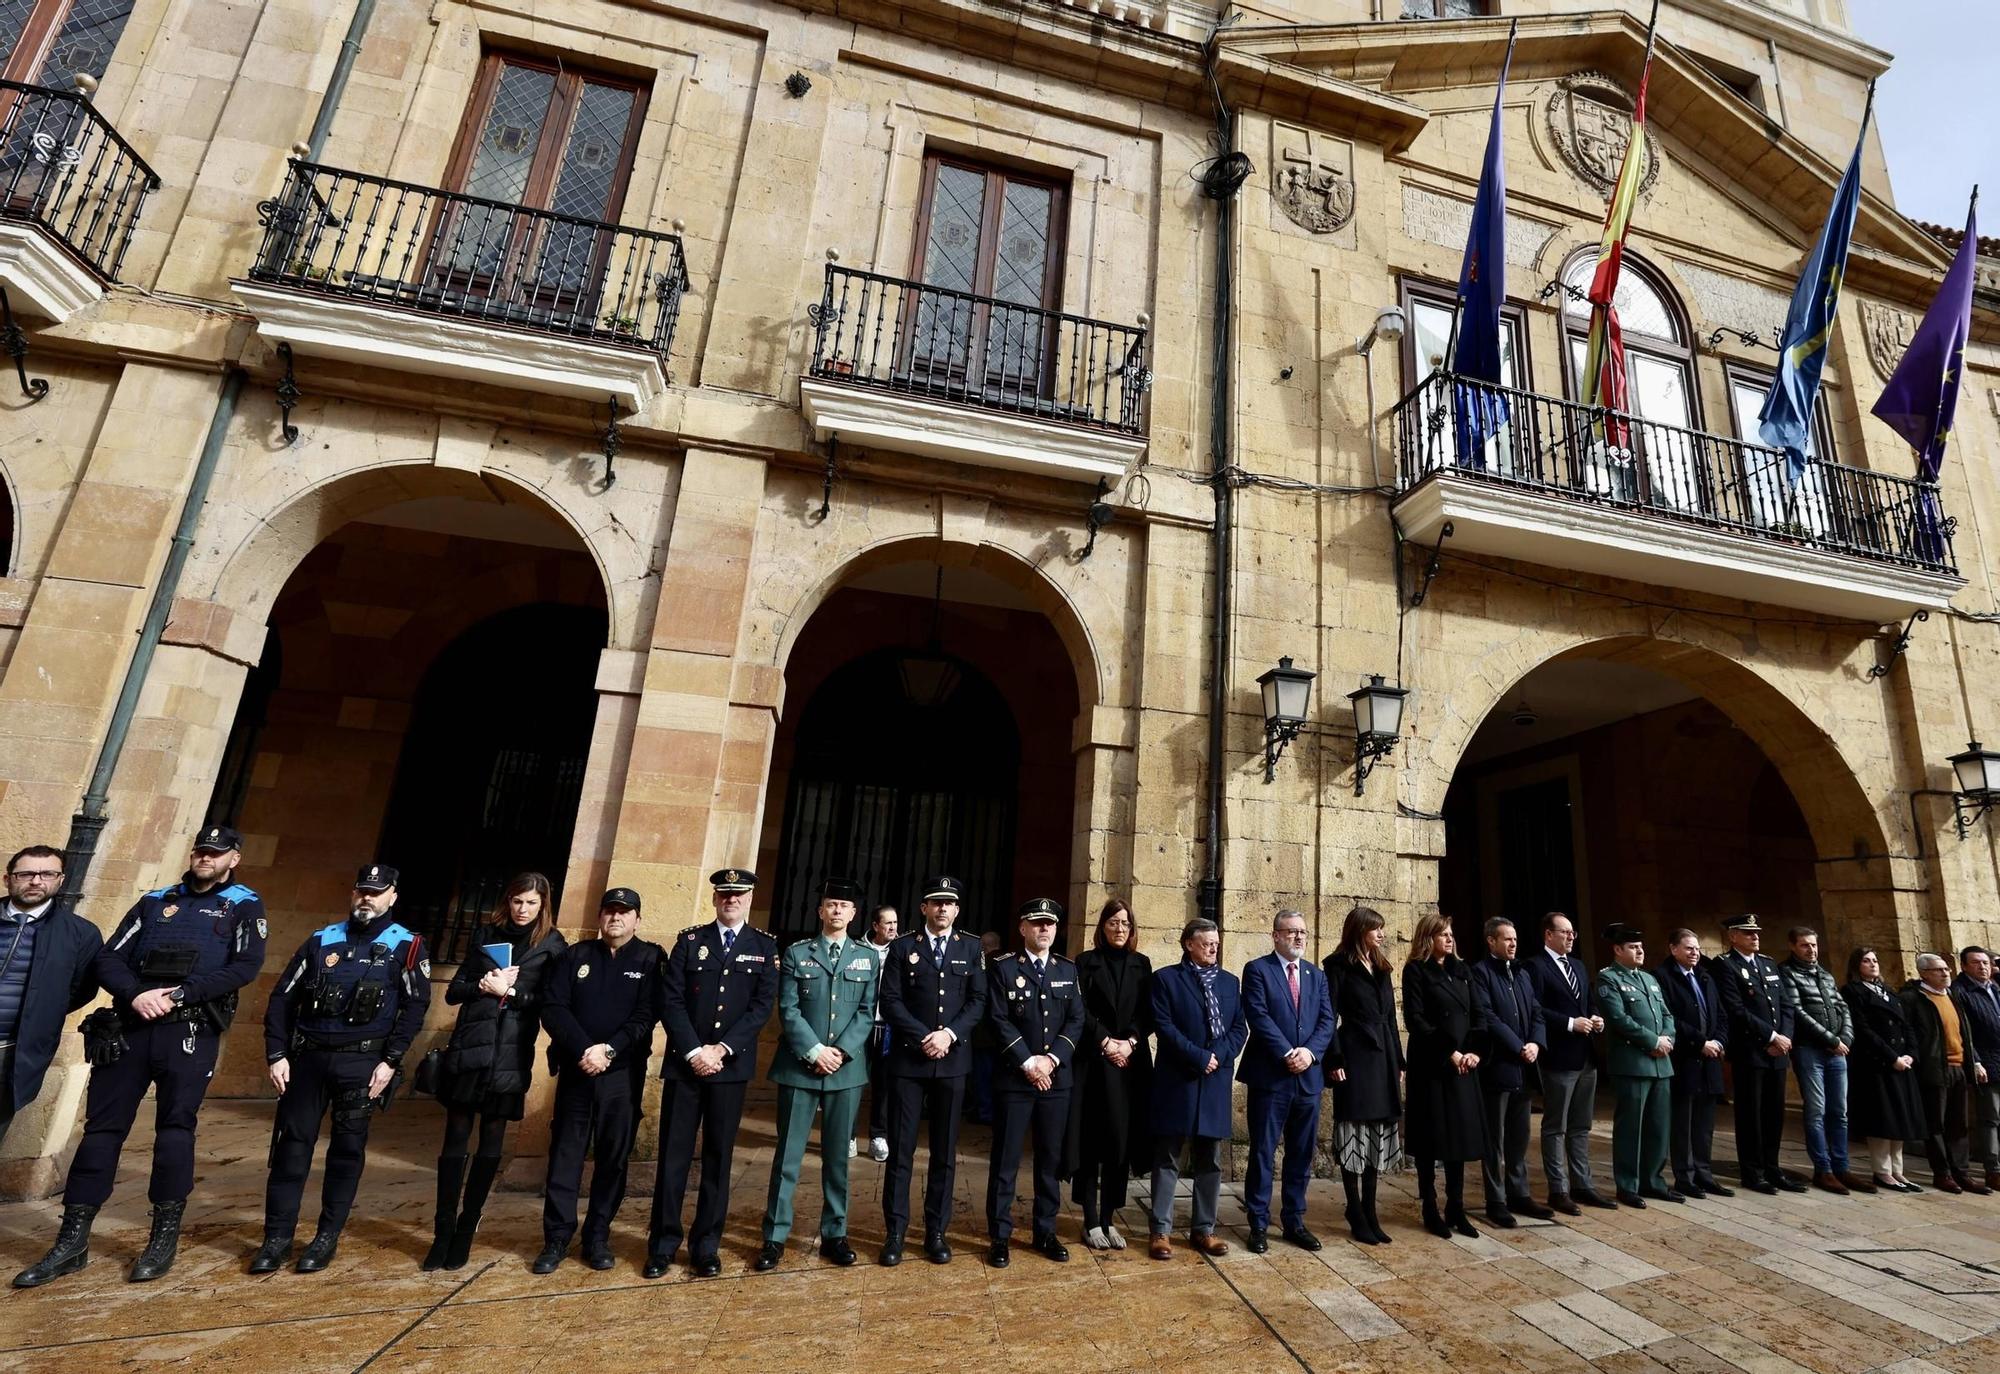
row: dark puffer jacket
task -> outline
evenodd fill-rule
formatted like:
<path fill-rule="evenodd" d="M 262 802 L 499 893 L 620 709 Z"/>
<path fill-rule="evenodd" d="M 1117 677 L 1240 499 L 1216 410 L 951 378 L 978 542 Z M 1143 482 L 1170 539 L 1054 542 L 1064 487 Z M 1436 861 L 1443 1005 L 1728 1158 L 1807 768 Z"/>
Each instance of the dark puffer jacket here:
<path fill-rule="evenodd" d="M 511 932 L 502 925 L 483 927 L 445 993 L 446 1002 L 460 1009 L 442 1061 L 438 1099 L 449 1106 L 478 1107 L 492 1097 L 524 1094 L 529 1086 L 542 1007 L 543 981 L 568 943 L 559 932 L 552 930 L 542 940 L 515 955 L 520 971 L 513 991 L 504 1001 L 479 992 L 479 980 L 497 967 L 481 946 L 510 943 Z"/>

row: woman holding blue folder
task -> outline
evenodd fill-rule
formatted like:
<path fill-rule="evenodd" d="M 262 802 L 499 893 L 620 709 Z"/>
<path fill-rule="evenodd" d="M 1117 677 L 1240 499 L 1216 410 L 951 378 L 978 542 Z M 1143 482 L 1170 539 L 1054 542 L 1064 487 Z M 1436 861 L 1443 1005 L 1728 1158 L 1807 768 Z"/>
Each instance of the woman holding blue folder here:
<path fill-rule="evenodd" d="M 437 1165 L 437 1206 L 433 1244 L 422 1263 L 423 1270 L 458 1269 L 466 1264 L 485 1201 L 499 1168 L 507 1123 L 522 1119 L 540 1022 L 543 979 L 568 942 L 554 928 L 556 914 L 547 877 L 530 871 L 511 879 L 492 923 L 481 929 L 445 993 L 446 1003 L 460 1008 L 440 1065 L 437 1099 L 447 1108 L 445 1137 Z M 480 1127 L 477 1152 L 467 1159 L 474 1122 Z"/>

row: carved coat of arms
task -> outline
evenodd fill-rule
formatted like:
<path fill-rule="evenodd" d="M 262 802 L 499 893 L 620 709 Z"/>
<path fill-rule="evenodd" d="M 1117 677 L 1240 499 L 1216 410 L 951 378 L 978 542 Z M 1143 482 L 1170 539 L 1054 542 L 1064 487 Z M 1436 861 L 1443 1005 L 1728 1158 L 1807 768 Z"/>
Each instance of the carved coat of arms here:
<path fill-rule="evenodd" d="M 1275 126 L 1277 170 L 1272 183 L 1273 198 L 1288 219 L 1311 234 L 1328 234 L 1343 228 L 1353 218 L 1356 194 L 1351 159 L 1340 154 L 1345 146 L 1307 131 Z"/>
<path fill-rule="evenodd" d="M 1600 72 L 1584 70 L 1557 81 L 1547 107 L 1547 130 L 1559 156 L 1579 178 L 1607 196 L 1615 186 L 1629 145 L 1634 99 L 1617 80 Z M 1646 195 L 1657 179 L 1661 165 L 1655 140 L 1647 139 L 1639 194 Z"/>
<path fill-rule="evenodd" d="M 1870 300 L 1862 300 L 1860 308 L 1866 351 L 1871 364 L 1883 380 L 1891 379 L 1911 341 L 1917 321 L 1906 313 L 1891 306 Z"/>

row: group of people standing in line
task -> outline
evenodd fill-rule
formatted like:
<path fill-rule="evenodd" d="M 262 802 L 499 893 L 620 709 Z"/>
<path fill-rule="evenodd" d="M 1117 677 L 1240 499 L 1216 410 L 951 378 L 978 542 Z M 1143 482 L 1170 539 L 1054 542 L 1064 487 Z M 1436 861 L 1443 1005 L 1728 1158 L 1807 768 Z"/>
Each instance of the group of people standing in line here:
<path fill-rule="evenodd" d="M 1672 932 L 1668 958 L 1649 970 L 1640 930 L 1609 926 L 1610 964 L 1590 973 L 1566 914 L 1545 915 L 1534 954 L 1505 918 L 1484 923 L 1485 957 L 1464 962 L 1446 916 L 1420 917 L 1401 973 L 1401 1019 L 1381 915 L 1356 906 L 1323 966 L 1308 960 L 1306 916 L 1280 909 L 1267 954 L 1228 974 L 1215 922 L 1188 922 L 1178 962 L 1154 969 L 1126 904 L 1110 900 L 1076 961 L 1056 952 L 1062 905 L 1039 897 L 1018 908 L 1016 951 L 994 955 L 957 927 L 961 885 L 941 876 L 924 889 L 914 930 L 881 906 L 858 933 L 859 885 L 830 877 L 819 888 L 818 933 L 784 948 L 748 922 L 756 875 L 730 868 L 710 876 L 715 917 L 658 945 L 638 937 L 642 899 L 623 886 L 602 894 L 595 938 L 571 944 L 558 932 L 549 880 L 520 874 L 444 992 L 458 1012 L 446 1044 L 424 1057 L 418 1079 L 446 1109 L 426 1270 L 464 1266 L 502 1160 L 507 1123 L 522 1119 L 542 1031 L 555 1088 L 537 1274 L 557 1269 L 577 1238 L 583 1163 L 595 1160 L 580 1242 L 585 1264 L 607 1270 L 656 1027 L 666 1028 L 659 1150 L 643 1274 L 660 1278 L 686 1244 L 696 1277 L 717 1276 L 736 1138 L 766 1023 L 779 1019 L 768 1075 L 777 1090 L 776 1139 L 755 1270 L 782 1264 L 796 1215 L 794 1196 L 815 1120 L 821 1145 L 820 1256 L 849 1266 L 849 1164 L 867 1090 L 870 1152 L 884 1167 L 882 1265 L 904 1259 L 918 1132 L 928 1131 L 921 1245 L 931 1263 L 947 1263 L 957 1144 L 977 1033 L 994 1057 L 986 1212 L 989 1265 L 1010 1263 L 1015 1193 L 1026 1144 L 1033 1141 L 1032 1249 L 1055 1263 L 1070 1258 L 1056 1228 L 1068 1179 L 1091 1248 L 1125 1248 L 1116 1220 L 1132 1177 L 1150 1177 L 1149 1255 L 1170 1260 L 1176 1183 L 1191 1175 L 1190 1245 L 1216 1256 L 1221 1167 L 1239 1078 L 1247 1095 L 1246 1244 L 1268 1250 L 1274 1190 L 1282 1239 L 1314 1251 L 1306 1196 L 1329 1089 L 1348 1231 L 1359 1244 L 1388 1244 L 1377 1203 L 1380 1174 L 1412 1159 L 1427 1231 L 1476 1237 L 1465 1199 L 1466 1165 L 1479 1165 L 1488 1223 L 1733 1193 L 1713 1175 L 1712 1126 L 1730 1068 L 1741 1186 L 1768 1194 L 1806 1188 L 1778 1165 L 1788 1067 L 1799 1081 L 1813 1186 L 1832 1193 L 1922 1190 L 1903 1173 L 1903 1141 L 1924 1141 L 1937 1189 L 1985 1194 L 2000 1185 L 2000 994 L 1986 950 L 1919 957 L 1919 979 L 1890 990 L 1875 949 L 1855 949 L 1844 988 L 1819 964 L 1817 932 L 1795 927 L 1784 963 L 1765 958 L 1755 915 L 1725 922 L 1726 953 L 1708 958 L 1693 930 Z M 63 880 L 60 851 L 38 845 L 13 856 L 0 923 L 0 1131 L 38 1089 L 66 1015 L 105 990 L 112 1004 L 85 1018 L 88 1106 L 55 1244 L 13 1282 L 33 1288 L 80 1268 L 143 1095 L 156 1091 L 151 1234 L 128 1277 L 146 1282 L 172 1267 L 193 1175 L 195 1121 L 239 992 L 261 969 L 268 930 L 260 898 L 235 879 L 241 837 L 212 826 L 197 836 L 183 880 L 141 897 L 109 939 L 53 902 Z M 395 920 L 397 870 L 377 863 L 358 871 L 347 917 L 312 933 L 281 972 L 264 1015 L 267 1074 L 279 1093 L 256 1274 L 291 1263 L 304 1186 L 323 1122 L 332 1116 L 316 1230 L 293 1267 L 311 1273 L 330 1264 L 359 1187 L 371 1118 L 392 1099 L 431 995 L 423 940 Z M 1596 1188 L 1588 1150 L 1600 1063 L 1614 1090 L 1612 1197 Z M 1526 1149 L 1537 1089 L 1547 1204 L 1532 1197 Z M 702 1168 L 692 1223 L 682 1224 L 698 1138 Z M 1867 1141 L 1870 1175 L 1851 1169 L 1849 1136 Z"/>

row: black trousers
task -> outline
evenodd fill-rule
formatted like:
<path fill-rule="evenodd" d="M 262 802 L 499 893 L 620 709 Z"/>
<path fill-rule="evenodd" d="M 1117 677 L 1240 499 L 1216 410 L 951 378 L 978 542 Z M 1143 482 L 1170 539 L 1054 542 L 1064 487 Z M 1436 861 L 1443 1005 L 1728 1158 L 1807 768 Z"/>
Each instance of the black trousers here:
<path fill-rule="evenodd" d="M 875 1026 L 867 1043 L 866 1054 L 869 1076 L 869 1135 L 886 1139 L 888 1133 L 891 1092 L 889 1076 L 887 1047 L 890 1034 L 890 1028 L 884 1023 Z"/>
<path fill-rule="evenodd" d="M 967 1083 L 966 1077 L 929 1078 L 895 1075 L 889 1079 L 891 1102 L 889 1130 L 890 1158 L 884 1170 L 884 1213 L 889 1238 L 902 1238 L 910 1226 L 909 1194 L 919 1122 L 926 1109 L 929 1114 L 929 1157 L 924 1204 L 925 1234 L 944 1231 L 950 1222 L 955 1182 L 957 1136 Z"/>
<path fill-rule="evenodd" d="M 1033 1234 L 1037 1240 L 1053 1235 L 1061 1203 L 1061 1175 L 1071 1097 L 1069 1088 L 1026 1094 L 1008 1092 L 995 1094 L 987 1200 L 988 1236 L 995 1240 L 1007 1240 L 1014 1229 L 1012 1214 L 1024 1139 L 1032 1132 L 1034 1150 Z"/>
<path fill-rule="evenodd" d="M 156 1204 L 186 1200 L 194 1183 L 194 1146 L 197 1118 L 217 1060 L 219 1037 L 211 1026 L 195 1027 L 181 1021 L 155 1021 L 125 1026 L 126 1052 L 113 1063 L 92 1069 L 87 1090 L 85 1130 L 69 1172 L 64 1198 L 65 1205 L 102 1206 L 110 1197 L 122 1149 L 149 1086 L 156 1089 L 156 1122 L 148 1200 Z"/>
<path fill-rule="evenodd" d="M 347 1219 L 362 1175 L 372 1115 L 365 1104 L 367 1084 L 380 1059 L 377 1055 L 301 1048 L 289 1056 L 291 1079 L 277 1106 L 267 1187 L 265 1229 L 269 1235 L 290 1235 L 296 1228 L 303 1191 L 322 1122 L 332 1107 L 332 1126 L 324 1163 L 320 1228 L 339 1229 Z"/>
<path fill-rule="evenodd" d="M 1922 1096 L 1926 1120 L 1926 1148 L 1934 1176 L 1941 1179 L 1952 1175 L 1953 1148 L 1967 1140 L 1969 1095 L 1966 1090 L 1966 1074 L 1961 1066 L 1946 1064 L 1944 1084 L 1922 1086 Z"/>
<path fill-rule="evenodd" d="M 1676 1082 L 1671 1091 L 1671 1165 L 1676 1183 L 1698 1183 L 1712 1180 L 1712 1143 L 1716 1101 L 1714 1094 L 1686 1089 Z"/>
<path fill-rule="evenodd" d="M 691 1254 L 697 1261 L 716 1258 L 728 1204 L 733 1151 L 743 1109 L 748 1082 L 689 1081 L 676 1075 L 664 1080 L 658 1165 L 649 1236 L 649 1259 L 670 1259 L 683 1242 L 681 1216 L 697 1131 L 701 1134 L 702 1175 L 689 1243 Z"/>
<path fill-rule="evenodd" d="M 615 1066 L 593 1077 L 568 1064 L 558 1073 L 554 1100 L 543 1214 L 544 1244 L 564 1247 L 577 1232 L 577 1205 L 586 1151 L 594 1157 L 589 1206 L 582 1234 L 586 1248 L 607 1243 L 611 1226 L 621 1206 L 627 1186 L 627 1165 L 638 1127 L 643 1065 L 636 1071 Z"/>
<path fill-rule="evenodd" d="M 1735 1099 L 1735 1121 L 1740 1178 L 1747 1184 L 1766 1179 L 1775 1182 L 1779 1174 L 1779 1153 L 1783 1122 L 1787 1059 L 1773 1059 L 1776 1069 L 1761 1068 L 1741 1057 L 1734 1059 L 1732 1075 Z"/>

